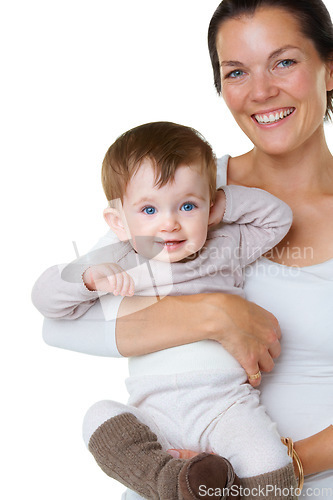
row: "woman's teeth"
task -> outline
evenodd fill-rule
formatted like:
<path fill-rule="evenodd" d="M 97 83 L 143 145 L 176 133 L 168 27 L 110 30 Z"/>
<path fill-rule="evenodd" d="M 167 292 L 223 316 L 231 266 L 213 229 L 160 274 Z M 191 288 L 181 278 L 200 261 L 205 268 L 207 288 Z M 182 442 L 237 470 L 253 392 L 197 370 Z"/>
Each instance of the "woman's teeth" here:
<path fill-rule="evenodd" d="M 257 122 L 261 124 L 271 124 L 283 119 L 291 114 L 295 109 L 296 108 L 289 108 L 282 111 L 268 114 L 255 114 L 254 116 Z"/>

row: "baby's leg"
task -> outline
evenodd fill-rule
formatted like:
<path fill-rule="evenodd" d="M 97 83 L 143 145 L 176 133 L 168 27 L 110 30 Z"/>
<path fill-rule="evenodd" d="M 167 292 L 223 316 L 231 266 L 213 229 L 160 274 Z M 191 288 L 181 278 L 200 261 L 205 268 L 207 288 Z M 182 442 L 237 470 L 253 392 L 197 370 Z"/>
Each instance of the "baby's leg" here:
<path fill-rule="evenodd" d="M 297 484 L 291 460 L 288 456 L 287 449 L 282 443 L 275 424 L 268 416 L 264 408 L 259 402 L 259 391 L 251 391 L 249 395 L 241 398 L 233 404 L 210 424 L 210 440 L 212 451 L 224 456 L 232 463 L 236 473 L 239 477 L 243 487 L 254 488 L 263 487 L 267 498 L 280 498 L 275 492 L 284 491 L 282 498 L 289 499 L 296 498 L 296 492 Z"/>
<path fill-rule="evenodd" d="M 84 417 L 83 426 L 83 438 L 86 445 L 88 448 L 90 439 L 94 432 L 104 423 L 111 418 L 129 413 L 135 416 L 141 423 L 150 427 L 151 431 L 156 434 L 161 445 L 166 449 L 170 447 L 169 443 L 163 436 L 152 418 L 149 417 L 146 412 L 141 411 L 136 407 L 109 400 L 104 400 L 96 403 L 91 406 Z"/>
<path fill-rule="evenodd" d="M 123 494 L 121 498 L 121 500 L 144 500 L 144 497 L 142 497 L 135 492 L 131 490 L 127 489 Z"/>
<path fill-rule="evenodd" d="M 127 406 L 111 401 L 101 401 L 90 408 L 85 417 L 83 425 L 83 433 L 86 444 L 98 464 L 106 474 L 148 499 L 179 500 L 192 500 L 198 498 L 215 498 L 211 495 L 207 496 L 199 495 L 198 488 L 202 483 L 206 484 L 207 491 L 215 491 L 238 483 L 230 464 L 223 458 L 205 453 L 199 455 L 190 460 L 174 459 L 163 449 L 152 429 L 159 433 L 157 424 L 144 413 L 132 406 Z M 165 450 L 169 447 L 165 440 Z M 132 497 L 130 491 L 127 496 Z"/>

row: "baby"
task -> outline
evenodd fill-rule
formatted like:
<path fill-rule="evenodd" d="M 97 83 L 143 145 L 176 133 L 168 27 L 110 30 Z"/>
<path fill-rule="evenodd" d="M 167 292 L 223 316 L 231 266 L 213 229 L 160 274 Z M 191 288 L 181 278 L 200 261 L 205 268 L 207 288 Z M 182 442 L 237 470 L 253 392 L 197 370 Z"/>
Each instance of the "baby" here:
<path fill-rule="evenodd" d="M 291 211 L 287 205 L 265 191 L 237 186 L 225 186 L 216 193 L 216 160 L 209 145 L 194 129 L 166 122 L 158 122 L 140 126 L 125 133 L 110 147 L 103 162 L 102 179 L 109 206 L 104 212 L 105 220 L 119 239 L 119 243 L 93 252 L 68 265 L 62 272 L 62 280 L 78 282 L 81 276 L 88 290 L 123 295 L 154 295 L 159 299 L 168 294 L 172 295 L 220 292 L 243 295 L 244 268 L 277 244 L 289 230 L 292 220 Z M 111 401 L 97 402 L 86 414 L 83 430 L 86 444 L 100 466 L 106 473 L 139 493 L 143 498 L 166 499 L 221 498 L 227 490 L 236 498 L 242 496 L 242 488 L 263 489 L 267 498 L 276 498 L 277 488 L 288 492 L 283 498 L 296 498 L 296 482 L 292 463 L 273 423 L 259 402 L 259 393 L 247 383 L 248 376 L 236 360 L 217 342 L 206 340 L 129 359 L 130 378 L 126 381 L 130 396 L 128 406 Z M 199 455 L 190 460 L 176 460 L 164 451 L 170 448 L 185 448 L 198 451 Z"/>

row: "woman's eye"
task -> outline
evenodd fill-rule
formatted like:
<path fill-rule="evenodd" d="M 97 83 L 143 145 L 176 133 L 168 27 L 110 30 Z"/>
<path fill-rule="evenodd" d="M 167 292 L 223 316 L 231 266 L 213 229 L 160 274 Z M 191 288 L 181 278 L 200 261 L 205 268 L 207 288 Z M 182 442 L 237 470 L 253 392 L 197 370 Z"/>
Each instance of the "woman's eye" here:
<path fill-rule="evenodd" d="M 226 75 L 226 78 L 230 78 L 235 79 L 240 77 L 244 75 L 244 72 L 241 70 L 235 70 Z"/>
<path fill-rule="evenodd" d="M 181 210 L 186 211 L 190 211 L 194 209 L 195 207 L 196 206 L 192 203 L 187 202 L 182 205 Z"/>
<path fill-rule="evenodd" d="M 277 65 L 277 67 L 287 68 L 291 66 L 296 63 L 296 61 L 291 59 L 287 59 L 280 61 Z"/>
<path fill-rule="evenodd" d="M 148 215 L 152 215 L 155 214 L 156 210 L 155 208 L 151 206 L 146 206 L 148 207 L 144 207 L 142 211 L 144 211 L 142 212 Z"/>

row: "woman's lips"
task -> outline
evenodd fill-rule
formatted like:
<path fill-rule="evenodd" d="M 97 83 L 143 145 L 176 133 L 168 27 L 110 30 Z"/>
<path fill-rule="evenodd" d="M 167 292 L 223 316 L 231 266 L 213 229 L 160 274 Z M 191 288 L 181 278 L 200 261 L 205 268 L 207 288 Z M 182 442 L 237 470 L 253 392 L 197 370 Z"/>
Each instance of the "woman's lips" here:
<path fill-rule="evenodd" d="M 296 107 L 289 107 L 287 108 L 281 108 L 274 110 L 253 114 L 252 117 L 254 121 L 261 125 L 271 125 L 280 122 L 285 119 L 289 116 L 295 111 Z"/>

